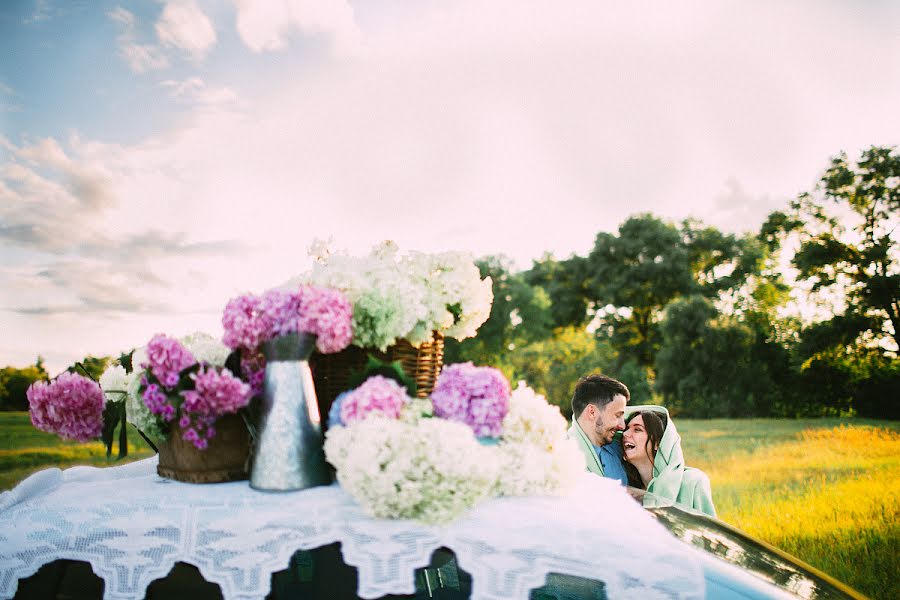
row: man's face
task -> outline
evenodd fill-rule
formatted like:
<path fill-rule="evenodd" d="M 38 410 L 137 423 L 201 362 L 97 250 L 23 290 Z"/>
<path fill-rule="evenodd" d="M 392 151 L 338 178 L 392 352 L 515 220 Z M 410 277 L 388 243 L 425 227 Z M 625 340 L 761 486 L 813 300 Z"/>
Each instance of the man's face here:
<path fill-rule="evenodd" d="M 594 405 L 589 405 L 586 410 L 593 409 L 594 413 L 592 443 L 598 446 L 606 445 L 612 442 L 617 431 L 625 431 L 624 412 L 627 402 L 625 396 L 621 395 L 615 395 L 611 402 L 600 408 Z"/>

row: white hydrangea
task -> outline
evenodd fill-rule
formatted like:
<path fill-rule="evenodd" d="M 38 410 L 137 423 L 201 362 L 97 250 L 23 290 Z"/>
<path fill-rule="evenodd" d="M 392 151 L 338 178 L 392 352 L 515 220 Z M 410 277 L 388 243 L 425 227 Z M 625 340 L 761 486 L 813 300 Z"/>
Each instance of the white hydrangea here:
<path fill-rule="evenodd" d="M 482 280 L 470 254 L 456 252 L 432 254 L 416 253 L 400 256 L 396 244 L 389 241 L 376 246 L 367 257 L 351 257 L 343 253 L 333 252 L 319 241 L 311 251 L 317 261 L 310 273 L 300 277 L 299 282 L 341 289 L 347 294 L 353 305 L 354 344 L 364 347 L 377 347 L 383 350 L 401 337 L 417 345 L 429 340 L 434 330 L 458 339 L 472 336 L 489 316 L 493 297 L 490 277 Z M 454 315 L 450 307 L 458 307 L 458 314 Z"/>
<path fill-rule="evenodd" d="M 112 365 L 104 371 L 99 380 L 100 386 L 104 393 L 104 399 L 108 402 L 119 402 L 125 400 L 127 393 L 127 374 L 123 366 L 117 365 Z"/>
<path fill-rule="evenodd" d="M 138 371 L 143 372 L 143 365 L 149 362 L 145 347 L 139 347 L 134 350 L 132 354 L 132 371 L 133 373 Z"/>
<path fill-rule="evenodd" d="M 215 367 L 223 367 L 227 358 L 231 351 L 228 347 L 224 345 L 221 341 L 206 333 L 199 331 L 183 337 L 179 340 L 198 362 L 202 363 L 204 362 Z"/>
<path fill-rule="evenodd" d="M 143 401 L 139 388 L 144 371 L 138 368 L 127 375 L 126 420 L 149 437 L 155 439 L 161 439 L 165 437 L 160 427 L 158 418 L 152 414 Z M 138 355 L 136 351 L 132 358 Z"/>
<path fill-rule="evenodd" d="M 508 496 L 541 495 L 564 495 L 573 489 L 579 477 L 586 469 L 584 456 L 574 440 L 563 439 L 556 443 L 551 452 L 531 443 L 502 443 L 497 449 L 501 456 L 502 467 L 499 471 L 499 476 L 496 490 L 498 494 Z"/>
<path fill-rule="evenodd" d="M 510 397 L 509 411 L 503 421 L 503 441 L 510 443 L 530 443 L 548 452 L 553 450 L 561 440 L 566 440 L 567 424 L 558 407 L 548 404 L 544 396 L 538 394 L 523 381 L 520 381 Z"/>
<path fill-rule="evenodd" d="M 433 406 L 430 398 L 412 398 L 401 410 L 400 420 L 412 424 L 418 423 L 420 419 L 433 417 Z"/>
<path fill-rule="evenodd" d="M 585 469 L 584 457 L 576 443 L 566 437 L 567 423 L 556 406 L 549 405 L 544 397 L 521 381 L 510 397 L 510 409 L 503 422 L 503 440 L 498 448 L 503 466 L 499 472 L 497 492 L 502 495 L 559 495 L 567 493 L 574 485 L 578 477 Z"/>
<path fill-rule="evenodd" d="M 334 427 L 327 432 L 325 446 L 326 457 L 337 469 L 338 480 L 343 488 L 354 497 L 368 514 L 381 518 L 409 518 L 428 523 L 444 523 L 450 521 L 494 492 L 500 468 L 499 454 L 479 444 L 468 427 L 462 424 L 441 419 L 423 419 L 414 424 L 402 421 L 373 417 L 346 427 Z"/>

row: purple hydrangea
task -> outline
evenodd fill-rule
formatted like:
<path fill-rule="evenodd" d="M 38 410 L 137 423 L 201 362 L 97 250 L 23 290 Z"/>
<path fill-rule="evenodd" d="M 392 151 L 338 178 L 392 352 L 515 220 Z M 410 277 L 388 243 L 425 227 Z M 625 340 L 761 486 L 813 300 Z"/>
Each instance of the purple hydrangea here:
<path fill-rule="evenodd" d="M 196 361 L 192 354 L 178 341 L 161 334 L 157 334 L 151 339 L 146 348 L 148 362 L 140 366 L 145 369 L 149 369 L 158 381 L 164 386 L 171 389 L 178 384 L 181 370 L 194 365 Z"/>
<path fill-rule="evenodd" d="M 204 368 L 191 376 L 194 382 L 194 389 L 181 392 L 183 399 L 182 416 L 178 423 L 184 431 L 183 436 L 185 440 L 190 441 L 199 449 L 206 449 L 209 440 L 216 435 L 213 425 L 217 418 L 225 414 L 233 414 L 246 405 L 252 396 L 251 386 L 236 377 L 227 369 L 217 370 L 208 368 Z"/>
<path fill-rule="evenodd" d="M 258 351 L 253 352 L 242 349 L 240 366 L 243 378 L 247 381 L 250 386 L 252 396 L 260 395 L 263 390 L 266 363 L 264 355 Z"/>
<path fill-rule="evenodd" d="M 39 381 L 31 385 L 26 392 L 33 425 L 40 430 L 58 435 L 64 438 L 85 442 L 100 437 L 103 425 L 104 396 L 99 384 L 85 377 L 72 373 L 64 372 L 51 382 Z"/>
<path fill-rule="evenodd" d="M 289 291 L 278 289 L 273 289 L 264 293 L 259 304 L 260 319 L 265 330 L 265 338 L 270 339 L 276 336 L 303 331 L 313 331 L 301 328 L 302 297 L 300 292 L 296 290 Z"/>
<path fill-rule="evenodd" d="M 491 367 L 476 367 L 471 362 L 449 365 L 444 367 L 431 394 L 435 417 L 466 423 L 478 437 L 499 437 L 502 433 L 502 422 L 509 409 L 509 401 L 511 392 L 509 383 L 499 370 Z"/>
<path fill-rule="evenodd" d="M 149 382 L 145 375 L 141 380 L 142 390 L 142 399 L 150 412 L 161 417 L 165 422 L 169 422 L 174 419 L 176 411 L 175 407 L 171 402 L 169 395 L 157 384 Z"/>
<path fill-rule="evenodd" d="M 223 313 L 222 323 L 224 330 L 223 343 L 233 349 L 242 348 L 250 350 L 255 349 L 270 336 L 270 325 L 262 310 L 262 299 L 252 294 L 248 294 L 231 299 L 227 304 Z"/>

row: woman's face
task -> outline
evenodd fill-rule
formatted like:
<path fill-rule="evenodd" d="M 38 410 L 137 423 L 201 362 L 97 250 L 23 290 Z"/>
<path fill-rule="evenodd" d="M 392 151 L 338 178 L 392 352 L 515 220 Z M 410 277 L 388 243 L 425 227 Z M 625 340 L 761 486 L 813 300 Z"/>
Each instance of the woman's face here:
<path fill-rule="evenodd" d="M 650 454 L 647 442 L 648 436 L 641 415 L 636 415 L 628 424 L 622 438 L 624 459 L 632 463 L 641 462 L 648 459 L 652 464 L 653 458 Z"/>

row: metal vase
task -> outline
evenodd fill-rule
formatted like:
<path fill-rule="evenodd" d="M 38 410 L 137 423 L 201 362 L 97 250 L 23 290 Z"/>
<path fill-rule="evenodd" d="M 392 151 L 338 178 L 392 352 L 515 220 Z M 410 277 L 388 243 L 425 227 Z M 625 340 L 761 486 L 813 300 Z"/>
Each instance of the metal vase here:
<path fill-rule="evenodd" d="M 255 489 L 267 491 L 292 491 L 330 484 L 332 475 L 325 461 L 320 416 L 312 377 L 308 360 L 315 346 L 316 336 L 308 334 L 287 334 L 273 339 L 262 346 L 266 361 L 263 397 L 259 430 L 250 477 L 250 485 Z"/>

